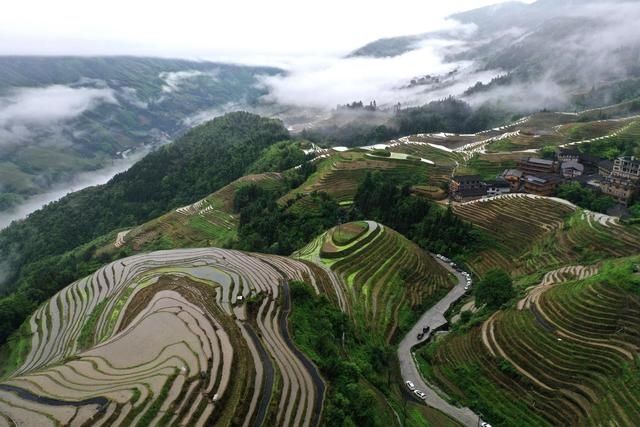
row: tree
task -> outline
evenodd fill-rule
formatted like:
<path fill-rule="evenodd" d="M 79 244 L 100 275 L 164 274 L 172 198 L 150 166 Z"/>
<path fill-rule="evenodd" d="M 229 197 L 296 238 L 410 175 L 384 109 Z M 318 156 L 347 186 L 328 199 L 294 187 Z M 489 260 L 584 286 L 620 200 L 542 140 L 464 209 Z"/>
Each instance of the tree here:
<path fill-rule="evenodd" d="M 479 282 L 476 289 L 476 299 L 479 304 L 485 304 L 491 309 L 497 309 L 515 296 L 515 292 L 511 278 L 503 269 L 492 269 L 486 273 L 482 279 Z"/>

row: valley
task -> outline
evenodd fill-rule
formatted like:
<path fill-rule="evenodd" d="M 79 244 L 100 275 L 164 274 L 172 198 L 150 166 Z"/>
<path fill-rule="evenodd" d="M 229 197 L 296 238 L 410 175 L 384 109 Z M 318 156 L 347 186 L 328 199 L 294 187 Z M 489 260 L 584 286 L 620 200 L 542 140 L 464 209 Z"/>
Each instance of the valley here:
<path fill-rule="evenodd" d="M 633 379 L 636 347 L 633 315 L 618 317 L 623 299 L 631 313 L 637 298 L 632 270 L 640 236 L 637 224 L 581 208 L 566 200 L 529 194 L 511 194 L 446 205 L 448 180 L 466 170 L 487 175 L 499 172 L 518 156 L 536 154 L 544 147 L 568 144 L 572 137 L 554 129 L 577 121 L 563 114 L 542 113 L 478 134 L 418 134 L 372 146 L 349 149 L 315 148 L 300 164 L 294 148 L 268 148 L 282 137 L 268 138 L 251 171 L 208 195 L 145 222 L 115 229 L 59 257 L 49 258 L 54 271 L 84 257 L 75 269 L 89 272 L 44 301 L 9 339 L 3 349 L 2 415 L 8 419 L 41 424 L 178 424 L 307 425 L 330 425 L 346 418 L 369 424 L 374 419 L 401 424 L 410 419 L 418 425 L 473 425 L 480 419 L 507 426 L 514 420 L 539 424 L 578 423 L 591 417 L 616 416 L 621 425 L 629 425 L 636 396 Z M 516 297 L 497 310 L 478 304 L 461 275 L 426 251 L 450 253 L 476 281 L 497 267 L 514 278 Z M 522 348 L 532 350 L 529 338 L 545 345 L 538 350 L 556 354 L 566 342 L 577 361 L 597 352 L 598 377 L 579 376 L 579 387 L 552 373 L 551 365 L 531 365 Z M 374 197 L 386 197 L 382 187 L 409 181 L 386 209 L 413 203 L 417 222 L 404 236 L 379 220 L 403 226 L 413 221 L 409 212 L 386 213 Z M 230 116 L 197 130 L 190 138 L 210 138 L 236 121 L 275 133 L 281 132 L 274 123 L 249 116 Z M 251 226 L 280 230 L 281 223 L 309 243 L 288 254 L 282 233 L 273 235 L 277 244 L 252 242 Z M 598 142 L 604 126 L 607 137 L 620 140 L 631 129 L 612 124 L 577 124 L 588 151 Z M 448 214 L 466 226 L 440 225 L 440 233 L 470 233 L 460 240 L 439 241 L 427 218 L 443 222 Z M 532 398 L 509 406 L 500 405 L 479 390 L 489 387 L 500 397 L 519 390 Z M 552 300 L 575 291 L 579 309 L 602 322 L 575 315 L 577 309 Z M 262 225 L 247 216 L 265 200 L 272 205 L 262 208 L 268 222 Z M 578 371 L 574 361 L 544 358 L 566 372 Z M 405 389 L 408 379 L 426 394 L 426 404 Z M 533 399 L 550 409 L 522 418 Z M 615 272 L 622 287 L 609 289 L 602 275 Z M 323 329 L 313 327 L 316 309 L 327 315 Z M 597 328 L 623 330 L 612 342 Z M 609 381 L 627 388 L 618 395 L 607 392 Z M 510 334 L 513 327 L 529 332 L 517 341 Z M 267 251 L 262 253 L 217 247 L 245 249 L 249 244 Z M 271 165 L 275 151 L 282 158 L 282 169 Z M 427 325 L 431 328 L 423 341 L 414 338 Z M 553 134 L 542 146 L 535 135 Z M 14 299 L 29 288 L 25 278 Z M 101 388 L 86 387 L 99 377 Z M 592 300 L 596 293 L 607 297 L 599 303 Z M 34 267 L 24 264 L 22 278 Z M 334 228 L 316 234 L 334 220 Z M 505 139 L 516 146 L 506 152 Z M 476 307 L 470 315 L 460 307 Z M 311 221 L 322 221 L 307 232 Z M 340 217 L 357 220 L 341 224 Z"/>
<path fill-rule="evenodd" d="M 52 5 L 7 4 L 2 15 L 0 46 L 0 427 L 85 426 L 344 427 L 635 427 L 640 425 L 640 50 L 638 3 L 628 0 L 560 0 L 397 3 L 372 7 L 326 3 L 310 8 L 281 2 L 170 4 L 138 2 L 101 7 L 61 0 Z"/>

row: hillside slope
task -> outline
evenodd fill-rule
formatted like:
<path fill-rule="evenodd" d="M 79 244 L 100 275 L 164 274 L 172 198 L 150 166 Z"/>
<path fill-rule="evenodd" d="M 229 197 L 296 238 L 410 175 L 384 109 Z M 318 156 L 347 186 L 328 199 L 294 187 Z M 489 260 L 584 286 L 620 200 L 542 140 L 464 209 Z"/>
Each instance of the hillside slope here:
<path fill-rule="evenodd" d="M 325 248 L 333 251 L 318 258 L 310 253 L 305 260 L 211 248 L 161 251 L 133 256 L 105 265 L 92 275 L 72 283 L 38 308 L 1 354 L 3 370 L 0 385 L 0 417 L 31 425 L 69 424 L 144 425 L 316 425 L 345 417 L 389 423 L 389 399 L 397 409 L 400 397 L 397 386 L 380 379 L 395 376 L 392 363 L 372 370 L 379 362 L 379 348 L 418 311 L 431 304 L 435 295 L 452 286 L 452 278 L 433 259 L 395 232 L 378 223 L 352 223 L 330 231 L 317 239 L 330 239 Z M 354 404 L 341 415 L 334 413 L 336 406 L 346 403 L 340 392 L 346 386 L 335 377 L 337 366 L 318 358 L 318 351 L 304 337 L 318 331 L 304 331 L 301 317 L 321 315 L 319 310 L 328 311 L 341 320 L 342 341 L 341 357 L 348 361 L 350 348 L 359 355 L 339 368 L 339 376 L 347 375 L 362 385 L 346 399 Z M 310 295 L 320 295 L 315 307 L 306 307 L 304 312 L 295 311 L 302 298 L 300 281 L 308 284 Z M 411 417 L 423 424 L 426 419 L 447 419 L 411 402 Z M 388 251 L 394 261 L 377 273 L 368 267 Z M 320 370 L 298 349 L 300 345 L 311 353 Z M 403 323 L 398 326 L 398 314 L 386 309 L 398 304 Z M 366 400 L 369 414 L 359 413 L 355 408 Z M 294 311 L 296 324 L 288 326 L 289 311 Z"/>
<path fill-rule="evenodd" d="M 406 331 L 423 311 L 443 296 L 455 283 L 454 278 L 429 255 L 413 243 L 389 228 L 372 221 L 366 221 L 338 226 L 317 237 L 314 241 L 294 254 L 295 258 L 312 261 L 322 268 L 329 269 L 342 278 L 343 286 L 333 283 L 339 305 L 351 315 L 356 324 L 374 337 L 390 342 Z"/>
<path fill-rule="evenodd" d="M 640 386 L 638 368 L 638 352 L 640 348 L 640 324 L 637 317 L 640 312 L 638 257 L 607 262 L 603 265 L 567 267 L 548 273 L 540 283 L 529 288 L 520 302 L 515 306 L 496 312 L 481 324 L 463 332 L 453 334 L 440 341 L 428 353 L 430 377 L 457 399 L 470 403 L 493 421 L 494 425 L 607 425 L 634 426 L 639 418 Z"/>

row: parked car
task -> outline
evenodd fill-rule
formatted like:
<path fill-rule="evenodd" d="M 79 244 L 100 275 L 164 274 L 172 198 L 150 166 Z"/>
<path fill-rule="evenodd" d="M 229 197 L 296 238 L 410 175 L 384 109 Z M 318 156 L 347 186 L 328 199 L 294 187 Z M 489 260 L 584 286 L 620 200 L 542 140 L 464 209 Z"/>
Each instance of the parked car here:
<path fill-rule="evenodd" d="M 412 391 L 416 389 L 415 384 L 411 381 L 406 381 L 405 383 L 408 388 Z"/>
<path fill-rule="evenodd" d="M 482 422 L 481 425 L 481 427 L 492 427 L 489 423 L 485 422 Z"/>
<path fill-rule="evenodd" d="M 466 285 L 464 288 L 465 291 L 468 291 L 472 288 L 468 285 Z"/>
<path fill-rule="evenodd" d="M 423 392 L 419 390 L 414 390 L 414 394 L 420 398 L 420 399 L 425 400 L 426 398 L 426 394 Z"/>
<path fill-rule="evenodd" d="M 423 334 L 427 334 L 430 330 L 430 328 L 428 325 L 426 328 L 425 326 L 422 330 Z"/>
<path fill-rule="evenodd" d="M 422 333 L 421 333 L 417 335 L 417 339 L 420 340 L 422 340 L 424 338 L 424 334 Z"/>

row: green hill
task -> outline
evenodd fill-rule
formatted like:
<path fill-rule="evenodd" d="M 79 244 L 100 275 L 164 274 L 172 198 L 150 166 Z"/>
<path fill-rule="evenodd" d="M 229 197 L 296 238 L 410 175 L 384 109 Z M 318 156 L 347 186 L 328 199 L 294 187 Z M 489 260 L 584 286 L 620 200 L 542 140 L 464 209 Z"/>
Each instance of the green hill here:
<path fill-rule="evenodd" d="M 295 253 L 294 257 L 311 261 L 321 266 L 328 268 L 342 278 L 345 287 L 337 290 L 339 305 L 351 314 L 356 324 L 374 336 L 380 337 L 387 343 L 402 335 L 425 309 L 443 296 L 454 284 L 453 277 L 419 247 L 391 229 L 375 222 L 368 221 L 341 225 L 319 236 L 307 246 Z"/>

